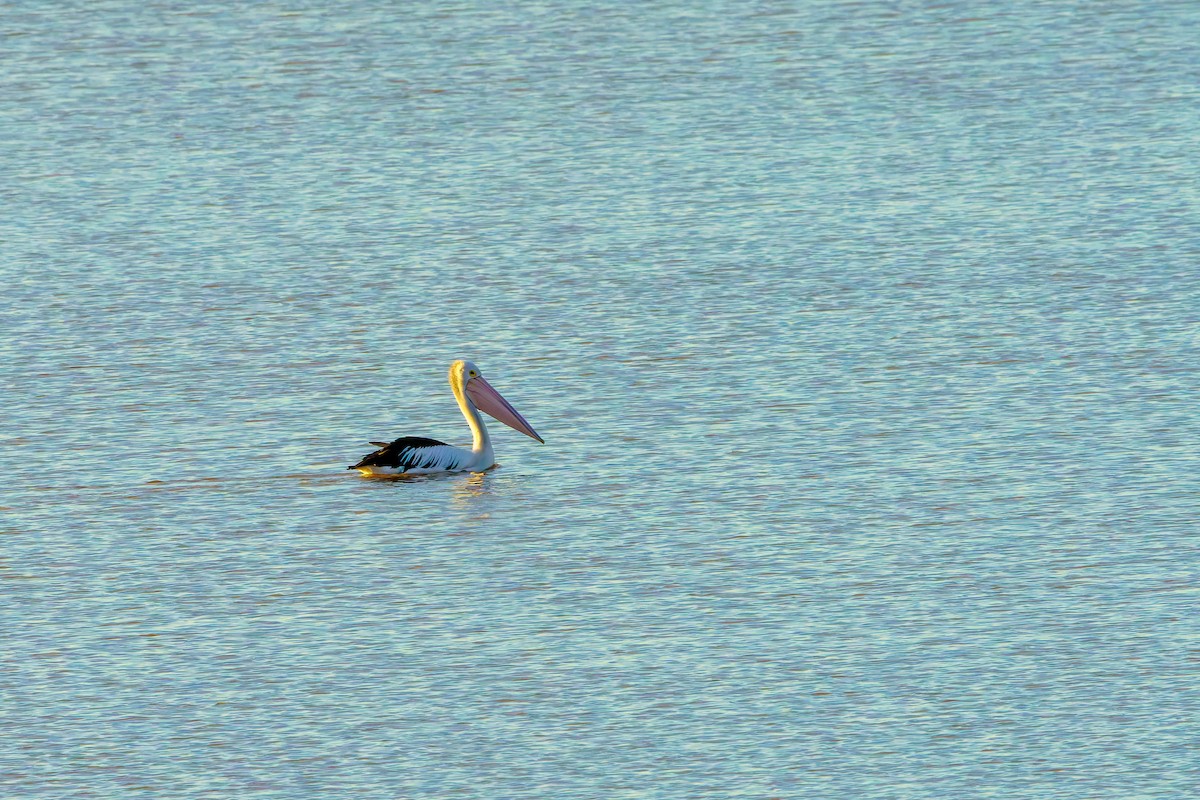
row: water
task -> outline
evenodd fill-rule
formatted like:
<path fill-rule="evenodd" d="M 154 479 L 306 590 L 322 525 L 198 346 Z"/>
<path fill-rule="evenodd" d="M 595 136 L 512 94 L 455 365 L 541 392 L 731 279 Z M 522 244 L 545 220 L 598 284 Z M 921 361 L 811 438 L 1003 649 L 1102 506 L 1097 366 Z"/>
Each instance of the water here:
<path fill-rule="evenodd" d="M 1 17 L 0 218 L 3 407 L 0 578 L 0 788 L 5 798 L 1180 798 L 1195 796 L 1197 601 L 1198 384 L 1200 7 L 1192 3 L 882 3 L 430 4 L 263 2 L 236 9 L 166 1 L 6 6 Z M 470 357 L 548 441 L 545 447 L 493 423 L 500 469 L 412 482 L 369 482 L 344 470 L 379 440 L 408 434 L 469 441 L 444 379 L 450 360 Z"/>

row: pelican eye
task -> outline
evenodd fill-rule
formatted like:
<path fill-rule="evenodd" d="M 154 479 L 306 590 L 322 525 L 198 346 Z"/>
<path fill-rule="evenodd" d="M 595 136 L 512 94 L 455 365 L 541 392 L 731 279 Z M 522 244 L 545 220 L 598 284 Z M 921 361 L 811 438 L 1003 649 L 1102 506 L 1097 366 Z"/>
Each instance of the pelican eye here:
<path fill-rule="evenodd" d="M 471 370 L 469 374 L 470 374 L 471 377 L 476 377 L 478 376 L 478 372 L 474 370 Z"/>

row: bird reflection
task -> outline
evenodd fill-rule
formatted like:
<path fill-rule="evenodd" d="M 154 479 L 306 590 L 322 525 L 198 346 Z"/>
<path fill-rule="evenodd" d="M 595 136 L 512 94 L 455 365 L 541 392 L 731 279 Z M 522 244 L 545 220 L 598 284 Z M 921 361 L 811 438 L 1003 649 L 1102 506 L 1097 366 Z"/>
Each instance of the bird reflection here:
<path fill-rule="evenodd" d="M 492 494 L 492 490 L 488 484 L 488 473 L 469 473 L 458 481 L 453 494 L 455 505 L 464 507 L 481 497 Z"/>

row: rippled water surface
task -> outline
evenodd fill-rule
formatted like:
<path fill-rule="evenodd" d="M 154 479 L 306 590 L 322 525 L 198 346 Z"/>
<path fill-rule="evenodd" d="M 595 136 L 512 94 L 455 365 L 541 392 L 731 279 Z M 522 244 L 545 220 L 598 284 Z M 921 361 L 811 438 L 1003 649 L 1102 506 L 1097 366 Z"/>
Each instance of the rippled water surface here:
<path fill-rule="evenodd" d="M 1122 798 L 1189 798 L 1198 787 L 1197 668 L 1198 315 L 1200 311 L 1200 6 L 1192 2 L 704 3 L 265 3 L 103 2 L 5 5 L 0 11 L 0 378 L 4 379 L 0 511 L 0 795 L 6 798 Z M 444 378 L 450 360 L 472 358 L 548 441 L 543 446 L 493 423 L 500 468 L 486 474 L 374 483 L 345 470 L 377 440 L 412 434 L 470 441 Z"/>

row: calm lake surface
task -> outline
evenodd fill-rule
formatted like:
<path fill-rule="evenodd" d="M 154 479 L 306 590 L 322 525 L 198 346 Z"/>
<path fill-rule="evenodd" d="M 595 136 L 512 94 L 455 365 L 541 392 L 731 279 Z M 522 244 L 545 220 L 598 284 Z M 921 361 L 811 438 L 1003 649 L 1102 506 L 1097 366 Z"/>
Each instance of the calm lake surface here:
<path fill-rule="evenodd" d="M 981 2 L 323 3 L 301 0 L 233 5 L 102 1 L 0 7 L 0 422 L 0 795 L 6 798 L 601 798 L 1120 798 L 1193 798 L 1200 783 L 1197 503 L 1200 469 L 1200 3 Z M 413 434 L 470 442 L 444 377 L 451 359 L 471 358 L 547 440 L 543 446 L 493 422 L 499 469 L 411 482 L 366 481 L 345 470 L 378 440 Z"/>

